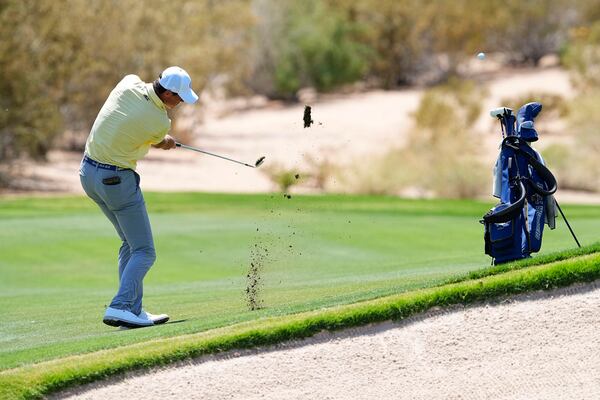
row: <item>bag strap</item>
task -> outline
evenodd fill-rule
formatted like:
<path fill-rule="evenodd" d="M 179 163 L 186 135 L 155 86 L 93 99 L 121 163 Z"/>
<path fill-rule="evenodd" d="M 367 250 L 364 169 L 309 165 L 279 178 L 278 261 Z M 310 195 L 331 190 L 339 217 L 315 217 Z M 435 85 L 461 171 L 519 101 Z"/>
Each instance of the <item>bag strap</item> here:
<path fill-rule="evenodd" d="M 514 137 L 508 137 L 502 141 L 502 146 L 508 147 L 525 156 L 529 163 L 543 180 L 546 185 L 549 189 L 548 190 L 541 188 L 532 182 L 529 178 L 524 178 L 529 181 L 531 187 L 536 193 L 542 196 L 548 196 L 554 194 L 557 189 L 557 183 L 556 179 L 550 170 L 535 157 L 531 154 L 523 149 L 524 144 L 520 143 L 519 138 L 512 136 Z"/>
<path fill-rule="evenodd" d="M 508 207 L 500 211 L 495 212 L 491 210 L 483 216 L 482 223 L 499 223 L 506 222 L 514 218 L 517 214 L 521 212 L 523 208 L 526 196 L 525 188 L 521 180 L 518 180 L 518 186 L 520 191 L 520 195 L 519 199 Z"/>

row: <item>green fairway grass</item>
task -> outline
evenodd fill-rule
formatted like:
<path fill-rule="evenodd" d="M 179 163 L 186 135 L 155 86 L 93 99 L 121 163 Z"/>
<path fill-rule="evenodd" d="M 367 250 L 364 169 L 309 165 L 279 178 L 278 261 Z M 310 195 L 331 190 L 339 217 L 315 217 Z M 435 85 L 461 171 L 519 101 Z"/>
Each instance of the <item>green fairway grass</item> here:
<path fill-rule="evenodd" d="M 92 202 L 83 197 L 0 199 L 0 306 L 4 314 L 0 324 L 0 371 L 42 361 L 160 338 L 166 338 L 257 319 L 345 304 L 434 285 L 489 266 L 490 260 L 483 252 L 483 226 L 477 222 L 492 204 L 472 201 L 406 200 L 388 197 L 342 196 L 293 196 L 290 200 L 280 195 L 151 194 L 146 199 L 155 236 L 158 259 L 145 280 L 145 308 L 152 313 L 169 313 L 174 323 L 145 329 L 121 331 L 101 324 L 103 312 L 118 287 L 116 259 L 119 242 L 112 226 Z M 600 207 L 562 205 L 583 246 L 597 241 L 597 228 L 600 224 Z M 246 275 L 255 251 L 265 255 L 261 266 L 262 288 L 260 299 L 264 308 L 249 312 L 245 299 Z M 558 219 L 556 231 L 545 230 L 543 254 L 576 247 L 563 221 Z"/>

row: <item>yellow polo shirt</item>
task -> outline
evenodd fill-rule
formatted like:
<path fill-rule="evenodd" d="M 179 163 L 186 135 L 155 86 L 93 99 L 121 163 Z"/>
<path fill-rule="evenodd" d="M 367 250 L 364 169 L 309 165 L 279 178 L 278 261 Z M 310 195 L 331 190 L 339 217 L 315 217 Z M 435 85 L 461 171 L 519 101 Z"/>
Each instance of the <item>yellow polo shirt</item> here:
<path fill-rule="evenodd" d="M 147 154 L 151 145 L 162 141 L 172 125 L 164 104 L 154 91 L 152 84 L 144 83 L 137 75 L 127 75 L 118 84 L 110 94 L 96 118 L 86 143 L 85 153 L 96 161 L 125 168 L 135 169 L 137 162 Z"/>

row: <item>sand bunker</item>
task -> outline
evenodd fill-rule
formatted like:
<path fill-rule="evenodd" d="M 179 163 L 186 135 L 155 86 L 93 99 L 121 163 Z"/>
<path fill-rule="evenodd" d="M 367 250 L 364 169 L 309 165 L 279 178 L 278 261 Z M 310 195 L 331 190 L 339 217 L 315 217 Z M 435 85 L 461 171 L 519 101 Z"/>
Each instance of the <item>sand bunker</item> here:
<path fill-rule="evenodd" d="M 336 333 L 324 333 L 315 338 L 270 348 L 209 357 L 154 372 L 80 389 L 62 397 L 72 399 L 152 398 L 173 399 L 483 399 L 600 399 L 600 280 L 592 284 L 575 286 L 555 291 L 525 295 L 491 304 L 430 313 L 395 324 L 389 323 Z"/>

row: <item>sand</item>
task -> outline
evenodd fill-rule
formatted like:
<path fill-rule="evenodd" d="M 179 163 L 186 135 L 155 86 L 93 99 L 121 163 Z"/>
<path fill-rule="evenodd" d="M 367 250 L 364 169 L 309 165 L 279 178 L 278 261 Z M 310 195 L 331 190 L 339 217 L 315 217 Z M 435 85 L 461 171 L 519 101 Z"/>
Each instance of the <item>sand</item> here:
<path fill-rule="evenodd" d="M 538 292 L 487 304 L 434 311 L 397 323 L 392 322 L 334 333 L 323 333 L 314 338 L 263 349 L 235 352 L 204 358 L 142 375 L 133 375 L 63 393 L 56 398 L 71 399 L 245 399 L 542 399 L 599 399 L 600 393 L 600 280 L 593 283 L 546 292 Z"/>

